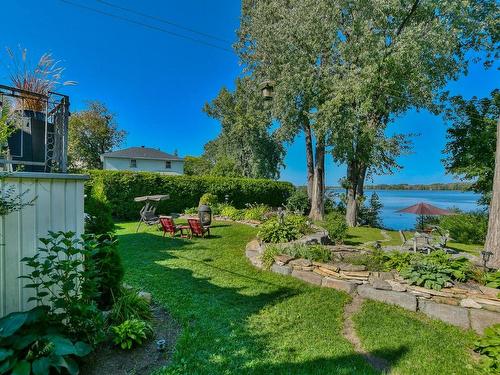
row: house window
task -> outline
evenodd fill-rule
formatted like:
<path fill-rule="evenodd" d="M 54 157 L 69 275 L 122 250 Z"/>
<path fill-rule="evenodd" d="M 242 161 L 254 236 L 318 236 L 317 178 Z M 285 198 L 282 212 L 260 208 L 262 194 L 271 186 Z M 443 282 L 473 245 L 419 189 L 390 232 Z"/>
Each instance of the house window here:
<path fill-rule="evenodd" d="M 165 169 L 171 169 L 171 161 L 165 161 Z"/>
<path fill-rule="evenodd" d="M 137 163 L 136 159 L 131 159 L 130 162 L 130 168 L 135 168 L 137 167 Z"/>

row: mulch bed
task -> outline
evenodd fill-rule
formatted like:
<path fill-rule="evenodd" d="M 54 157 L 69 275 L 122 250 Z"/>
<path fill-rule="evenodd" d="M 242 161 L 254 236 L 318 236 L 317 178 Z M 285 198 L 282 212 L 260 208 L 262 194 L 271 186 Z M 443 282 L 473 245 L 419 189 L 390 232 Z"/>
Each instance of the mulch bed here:
<path fill-rule="evenodd" d="M 106 342 L 96 349 L 93 353 L 86 357 L 80 367 L 80 374 L 85 375 L 99 375 L 106 374 L 110 375 L 133 374 L 148 374 L 157 369 L 168 365 L 171 361 L 175 344 L 181 329 L 178 323 L 164 309 L 157 305 L 152 305 L 153 319 L 152 324 L 154 333 L 152 337 L 141 346 L 128 350 L 123 350 L 113 345 L 113 342 Z M 166 339 L 165 351 L 158 352 L 156 342 L 160 339 Z"/>

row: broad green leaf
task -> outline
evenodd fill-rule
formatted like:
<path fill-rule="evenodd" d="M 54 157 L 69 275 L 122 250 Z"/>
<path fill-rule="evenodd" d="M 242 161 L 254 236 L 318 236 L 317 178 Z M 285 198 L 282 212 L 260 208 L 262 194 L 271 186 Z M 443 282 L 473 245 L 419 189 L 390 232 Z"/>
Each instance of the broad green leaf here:
<path fill-rule="evenodd" d="M 28 361 L 24 360 L 17 362 L 13 369 L 12 370 L 12 375 L 30 375 L 31 371 L 31 365 Z"/>
<path fill-rule="evenodd" d="M 14 353 L 13 350 L 9 349 L 0 348 L 0 361 L 3 361 Z"/>
<path fill-rule="evenodd" d="M 28 313 L 24 312 L 16 312 L 8 315 L 1 319 L 0 320 L 0 337 L 7 337 L 15 333 L 26 321 L 28 317 Z"/>
<path fill-rule="evenodd" d="M 36 359 L 32 364 L 32 369 L 33 375 L 44 375 L 49 374 L 51 361 L 50 361 L 49 357 L 43 357 Z"/>

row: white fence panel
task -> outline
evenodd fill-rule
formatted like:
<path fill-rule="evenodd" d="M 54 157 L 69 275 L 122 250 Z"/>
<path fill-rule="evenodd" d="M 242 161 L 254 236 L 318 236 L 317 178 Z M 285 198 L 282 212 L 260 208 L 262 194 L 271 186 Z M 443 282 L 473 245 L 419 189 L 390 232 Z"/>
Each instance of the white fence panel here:
<path fill-rule="evenodd" d="M 2 181 L 2 188 L 13 186 L 17 194 L 26 192 L 23 198 L 23 202 L 27 202 L 35 198 L 33 205 L 25 207 L 4 217 L 0 217 L 0 317 L 12 312 L 33 308 L 33 304 L 26 301 L 32 295 L 32 291 L 22 286 L 28 281 L 18 278 L 29 271 L 27 267 L 19 261 L 24 257 L 34 255 L 40 245 L 39 238 L 47 236 L 48 231 L 72 231 L 81 236 L 84 230 L 84 183 L 88 176 L 83 175 L 43 173 L 17 172 L 10 175 Z"/>

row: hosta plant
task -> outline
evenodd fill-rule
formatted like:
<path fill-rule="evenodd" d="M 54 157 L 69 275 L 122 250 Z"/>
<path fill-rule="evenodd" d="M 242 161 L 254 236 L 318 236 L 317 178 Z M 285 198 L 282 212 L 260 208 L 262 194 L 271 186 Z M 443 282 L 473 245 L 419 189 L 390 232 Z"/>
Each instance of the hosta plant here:
<path fill-rule="evenodd" d="M 135 344 L 141 345 L 146 338 L 152 333 L 152 329 L 150 325 L 144 321 L 136 319 L 125 320 L 122 324 L 112 327 L 112 331 L 114 335 L 114 343 L 124 349 L 130 350 Z"/>
<path fill-rule="evenodd" d="M 35 375 L 44 375 L 50 373 L 54 370 L 58 373 L 78 374 L 78 364 L 74 357 L 82 357 L 90 353 L 91 347 L 82 341 L 73 341 L 63 334 L 63 327 L 54 323 L 50 323 L 47 319 L 49 308 L 45 306 L 39 306 L 29 311 L 12 313 L 0 319 L 0 374 Z"/>
<path fill-rule="evenodd" d="M 483 355 L 482 364 L 485 370 L 489 373 L 496 374 L 500 373 L 500 323 L 492 326 L 485 329 L 484 334 L 475 344 L 475 351 Z"/>
<path fill-rule="evenodd" d="M 453 279 L 451 277 L 452 271 L 445 266 L 434 264 L 427 262 L 415 262 L 401 270 L 401 274 L 410 284 L 424 287 L 429 289 L 440 290 L 449 282 Z"/>

